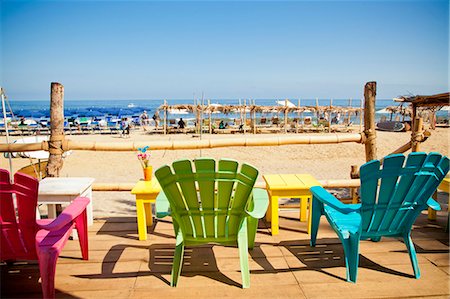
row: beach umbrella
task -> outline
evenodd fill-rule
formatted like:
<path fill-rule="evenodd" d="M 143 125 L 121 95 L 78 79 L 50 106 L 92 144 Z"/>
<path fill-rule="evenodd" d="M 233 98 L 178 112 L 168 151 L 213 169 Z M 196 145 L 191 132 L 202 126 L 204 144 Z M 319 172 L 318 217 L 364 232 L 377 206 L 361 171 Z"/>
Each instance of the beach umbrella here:
<path fill-rule="evenodd" d="M 170 109 L 167 111 L 171 114 L 188 114 L 188 111 L 185 109 Z"/>
<path fill-rule="evenodd" d="M 382 109 L 377 111 L 374 113 L 383 114 L 389 114 L 393 112 L 389 110 L 388 110 L 385 108 Z"/>
<path fill-rule="evenodd" d="M 296 107 L 295 104 L 294 104 L 288 100 L 277 100 L 276 103 L 281 106 L 286 106 L 290 108 L 294 108 Z"/>
<path fill-rule="evenodd" d="M 96 110 L 92 110 L 88 111 L 84 114 L 88 117 L 91 117 L 102 116 L 105 114 L 103 113 L 102 113 Z"/>
<path fill-rule="evenodd" d="M 35 120 L 31 119 L 26 119 L 24 122 L 25 125 L 37 125 L 37 122 Z"/>

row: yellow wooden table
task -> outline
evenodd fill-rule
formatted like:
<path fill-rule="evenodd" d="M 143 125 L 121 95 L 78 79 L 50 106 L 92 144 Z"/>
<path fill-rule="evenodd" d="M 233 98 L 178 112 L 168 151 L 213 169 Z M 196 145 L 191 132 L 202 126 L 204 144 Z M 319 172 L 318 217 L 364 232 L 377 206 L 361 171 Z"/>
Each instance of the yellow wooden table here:
<path fill-rule="evenodd" d="M 446 177 L 447 178 L 444 178 L 440 185 L 439 184 L 438 189 L 443 191 L 447 193 L 450 193 L 450 178 Z M 428 219 L 431 220 L 436 220 L 436 211 L 430 208 L 428 208 Z M 433 198 L 437 200 L 437 195 L 436 192 L 433 196 Z M 450 205 L 448 205 L 448 210 L 450 213 Z"/>
<path fill-rule="evenodd" d="M 161 190 L 159 184 L 155 178 L 150 181 L 145 181 L 141 180 L 135 185 L 131 191 L 132 194 L 135 194 L 136 198 L 136 208 L 137 214 L 138 230 L 139 240 L 147 240 L 147 226 L 153 225 L 153 219 L 151 203 L 155 203 L 157 196 Z"/>
<path fill-rule="evenodd" d="M 278 174 L 276 175 L 263 175 L 269 195 L 269 207 L 266 216 L 266 220 L 271 222 L 271 229 L 272 235 L 277 235 L 279 231 L 278 217 L 278 201 L 279 197 L 300 198 L 300 221 L 304 221 L 308 219 L 308 226 L 307 230 L 309 235 L 311 224 L 311 217 L 307 217 L 307 208 L 312 196 L 309 190 L 310 187 L 315 186 L 320 186 L 320 183 L 312 176 L 308 174 Z M 312 212 L 310 208 L 308 212 Z"/>

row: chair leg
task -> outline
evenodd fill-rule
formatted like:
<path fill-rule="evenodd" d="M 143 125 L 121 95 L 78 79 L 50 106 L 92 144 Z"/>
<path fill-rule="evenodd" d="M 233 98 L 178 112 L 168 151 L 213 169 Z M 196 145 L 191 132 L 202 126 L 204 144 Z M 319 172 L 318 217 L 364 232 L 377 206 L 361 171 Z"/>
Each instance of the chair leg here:
<path fill-rule="evenodd" d="M 179 277 L 180 276 L 183 264 L 184 250 L 184 243 L 182 235 L 181 230 L 178 230 L 177 238 L 176 242 L 176 246 L 173 260 L 173 264 L 171 276 L 171 286 L 176 288 Z"/>
<path fill-rule="evenodd" d="M 89 256 L 88 255 L 88 240 L 87 219 L 87 213 L 85 209 L 75 220 L 75 223 L 78 234 L 79 241 L 83 260 L 88 260 Z"/>
<path fill-rule="evenodd" d="M 321 202 L 313 197 L 311 205 L 312 209 L 312 213 L 311 213 L 310 217 L 312 217 L 311 222 L 311 226 L 310 245 L 315 247 L 316 243 L 317 235 L 320 222 L 320 219 L 322 215 L 323 205 Z"/>
<path fill-rule="evenodd" d="M 346 265 L 346 271 L 347 281 L 356 283 L 357 277 L 358 268 L 359 260 L 359 245 L 360 239 L 358 234 L 352 234 L 346 239 L 341 238 L 342 243 L 344 248 L 345 259 Z"/>
<path fill-rule="evenodd" d="M 39 254 L 39 264 L 42 290 L 43 294 L 43 298 L 55 298 L 55 288 L 54 290 L 55 277 L 56 265 L 58 257 L 58 253 L 53 251 L 40 251 Z"/>
<path fill-rule="evenodd" d="M 248 243 L 248 247 L 249 249 L 253 249 L 254 247 L 255 239 L 258 226 L 258 219 L 256 219 L 252 217 L 247 217 L 247 225 Z"/>
<path fill-rule="evenodd" d="M 415 277 L 416 279 L 420 278 L 420 271 L 416 255 L 416 253 L 414 245 L 410 236 L 410 232 L 408 232 L 408 233 L 404 235 L 404 242 L 408 250 L 408 251 L 412 265 L 414 272 Z"/>
<path fill-rule="evenodd" d="M 248 248 L 247 225 L 247 219 L 245 218 L 242 224 L 238 234 L 238 244 L 240 261 L 242 280 L 242 287 L 245 288 L 249 288 L 250 286 L 250 277 L 248 257 Z"/>

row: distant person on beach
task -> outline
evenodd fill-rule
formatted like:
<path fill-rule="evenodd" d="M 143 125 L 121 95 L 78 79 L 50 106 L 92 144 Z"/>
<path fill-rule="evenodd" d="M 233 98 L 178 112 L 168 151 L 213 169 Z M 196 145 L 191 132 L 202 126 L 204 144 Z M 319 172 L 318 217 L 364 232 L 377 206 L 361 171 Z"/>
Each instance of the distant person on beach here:
<path fill-rule="evenodd" d="M 160 118 L 159 115 L 158 111 L 156 111 L 152 117 L 153 121 L 154 119 L 155 124 L 155 128 L 157 128 L 158 127 Z"/>
<path fill-rule="evenodd" d="M 219 129 L 225 129 L 225 125 L 222 119 L 219 124 Z"/>
<path fill-rule="evenodd" d="M 181 117 L 178 123 L 179 129 L 184 129 L 185 127 L 185 123 Z"/>
<path fill-rule="evenodd" d="M 129 123 L 128 118 L 123 118 L 121 124 L 122 134 L 121 132 L 122 137 L 129 137 L 130 131 L 130 121 Z"/>
<path fill-rule="evenodd" d="M 144 110 L 142 114 L 140 116 L 140 122 L 141 126 L 145 126 L 148 125 L 148 121 L 149 117 L 148 116 L 147 111 Z"/>

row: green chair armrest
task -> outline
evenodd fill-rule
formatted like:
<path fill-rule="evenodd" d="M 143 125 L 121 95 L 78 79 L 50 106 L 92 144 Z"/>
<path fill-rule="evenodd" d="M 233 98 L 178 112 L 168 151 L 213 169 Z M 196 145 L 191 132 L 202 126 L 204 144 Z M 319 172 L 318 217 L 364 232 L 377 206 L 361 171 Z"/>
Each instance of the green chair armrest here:
<path fill-rule="evenodd" d="M 440 211 L 441 209 L 441 207 L 438 202 L 433 199 L 434 198 L 429 198 L 426 203 L 428 206 L 429 207 L 436 211 Z"/>
<path fill-rule="evenodd" d="M 156 205 L 155 203 L 156 213 L 156 217 L 159 218 L 163 218 L 171 215 L 170 206 L 170 204 L 166 196 L 165 195 L 164 191 L 161 191 L 158 195 L 156 199 Z"/>
<path fill-rule="evenodd" d="M 255 188 L 253 188 L 252 192 L 250 196 L 251 196 L 249 207 L 251 211 L 246 210 L 246 213 L 250 216 L 256 219 L 258 219 L 262 218 L 265 214 L 267 210 L 269 204 L 269 200 L 267 192 L 265 189 Z"/>
<path fill-rule="evenodd" d="M 313 200 L 316 199 L 323 203 L 324 204 L 331 207 L 340 212 L 344 214 L 348 214 L 354 212 L 359 211 L 361 206 L 360 204 L 345 204 L 340 201 L 335 197 L 332 195 L 322 187 L 320 186 L 314 186 L 310 188 L 310 190 L 313 195 Z"/>

